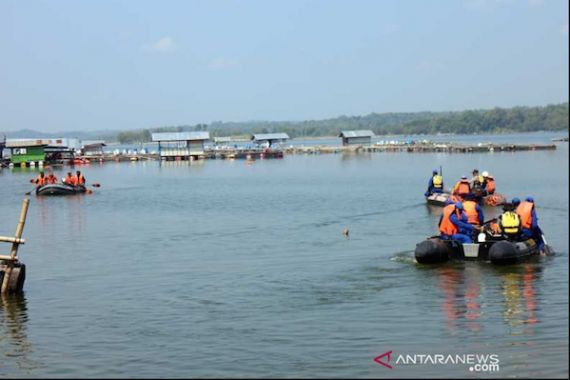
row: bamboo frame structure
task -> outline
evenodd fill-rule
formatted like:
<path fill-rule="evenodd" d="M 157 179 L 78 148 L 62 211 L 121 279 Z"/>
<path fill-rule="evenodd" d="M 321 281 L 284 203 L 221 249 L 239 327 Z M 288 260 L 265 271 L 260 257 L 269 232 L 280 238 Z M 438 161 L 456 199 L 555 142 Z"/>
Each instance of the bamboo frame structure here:
<path fill-rule="evenodd" d="M 12 243 L 11 251 L 9 256 L 0 256 L 0 260 L 6 261 L 6 267 L 3 278 L 1 290 L 1 293 L 6 293 L 12 291 L 9 285 L 15 262 L 18 260 L 17 253 L 19 245 L 25 242 L 21 238 L 25 224 L 28 209 L 30 200 L 26 197 L 23 201 L 19 221 L 16 230 L 14 238 L 9 238 L 1 237 L 0 241 L 8 242 Z"/>

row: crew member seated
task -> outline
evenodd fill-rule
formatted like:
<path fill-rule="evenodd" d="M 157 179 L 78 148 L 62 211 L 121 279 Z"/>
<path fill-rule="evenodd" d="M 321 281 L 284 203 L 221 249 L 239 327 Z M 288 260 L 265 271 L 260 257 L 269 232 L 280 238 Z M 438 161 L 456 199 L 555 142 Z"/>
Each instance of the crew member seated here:
<path fill-rule="evenodd" d="M 499 216 L 498 221 L 498 225 L 500 233 L 508 239 L 511 240 L 518 240 L 520 236 L 521 232 L 521 221 L 519 215 L 515 211 L 515 206 L 511 203 L 505 203 L 503 206 L 503 213 Z"/>
<path fill-rule="evenodd" d="M 516 209 L 516 213 L 519 215 L 521 222 L 521 229 L 522 235 L 528 238 L 533 238 L 538 244 L 541 251 L 544 247 L 544 241 L 542 237 L 542 232 L 538 224 L 538 218 L 536 213 L 534 200 L 532 196 L 528 196 L 525 201 L 520 203 Z"/>
<path fill-rule="evenodd" d="M 464 199 L 466 195 L 471 193 L 471 188 L 470 183 L 467 178 L 467 176 L 462 176 L 460 180 L 454 186 L 451 194 L 463 200 Z"/>
<path fill-rule="evenodd" d="M 444 186 L 442 177 L 435 168 L 432 172 L 432 176 L 429 181 L 428 184 L 428 188 L 424 195 L 427 197 L 435 193 L 442 193 L 443 191 Z"/>
<path fill-rule="evenodd" d="M 442 239 L 449 240 L 456 240 L 462 243 L 473 243 L 472 237 L 475 230 L 478 230 L 479 228 L 468 223 L 467 218 L 464 212 L 462 204 L 449 201 L 446 207 L 444 207 L 442 215 L 439 222 L 440 235 Z"/>
<path fill-rule="evenodd" d="M 31 181 L 29 182 L 36 184 L 37 187 L 40 187 L 45 185 L 48 184 L 48 179 L 43 171 L 42 170 L 36 179 L 29 180 Z"/>
<path fill-rule="evenodd" d="M 463 204 L 464 211 L 467 217 L 468 223 L 477 226 L 482 226 L 484 222 L 484 217 L 483 210 L 475 200 L 474 194 L 468 193 L 465 197 Z"/>

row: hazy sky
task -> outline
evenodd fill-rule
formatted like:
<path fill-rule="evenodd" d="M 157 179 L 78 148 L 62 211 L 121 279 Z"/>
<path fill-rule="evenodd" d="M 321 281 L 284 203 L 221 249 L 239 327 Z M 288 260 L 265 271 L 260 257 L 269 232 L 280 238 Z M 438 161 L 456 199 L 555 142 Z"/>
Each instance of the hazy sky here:
<path fill-rule="evenodd" d="M 126 129 L 223 121 L 320 119 L 342 115 L 363 115 L 372 112 L 433 111 L 549 104 L 568 101 L 568 0 L 481 0 L 267 1 L 61 1 L 0 0 L 0 132 L 28 128 L 44 131 Z"/>

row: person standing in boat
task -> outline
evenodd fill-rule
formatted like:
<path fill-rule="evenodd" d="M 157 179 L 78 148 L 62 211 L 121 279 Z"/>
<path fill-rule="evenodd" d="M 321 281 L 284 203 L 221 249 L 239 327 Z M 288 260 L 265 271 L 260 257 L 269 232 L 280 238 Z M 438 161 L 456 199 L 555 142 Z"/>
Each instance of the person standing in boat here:
<path fill-rule="evenodd" d="M 474 232 L 478 227 L 469 224 L 462 203 L 455 203 L 450 201 L 444 208 L 439 224 L 440 235 L 442 239 L 449 240 L 456 240 L 462 243 L 472 243 L 473 241 L 472 237 Z"/>
<path fill-rule="evenodd" d="M 36 179 L 29 180 L 31 181 L 29 182 L 36 184 L 37 187 L 40 187 L 45 185 L 48 183 L 47 178 L 45 175 L 44 171 L 41 171 Z"/>
<path fill-rule="evenodd" d="M 484 214 L 482 209 L 476 201 L 475 203 L 475 198 L 473 194 L 469 193 L 465 197 L 463 204 L 464 211 L 467 217 L 468 223 L 477 226 L 482 226 L 484 223 Z"/>
<path fill-rule="evenodd" d="M 451 194 L 463 200 L 464 199 L 466 195 L 471 193 L 471 187 L 470 183 L 467 178 L 467 176 L 462 176 L 460 180 L 454 186 Z"/>
<path fill-rule="evenodd" d="M 432 176 L 429 181 L 428 184 L 428 188 L 424 195 L 427 197 L 435 193 L 442 193 L 444 188 L 444 185 L 442 177 L 435 168 L 432 172 Z"/>
<path fill-rule="evenodd" d="M 484 178 L 479 174 L 479 170 L 478 169 L 474 169 L 472 173 L 472 177 L 470 181 L 470 187 L 473 192 L 480 190 L 483 188 Z"/>

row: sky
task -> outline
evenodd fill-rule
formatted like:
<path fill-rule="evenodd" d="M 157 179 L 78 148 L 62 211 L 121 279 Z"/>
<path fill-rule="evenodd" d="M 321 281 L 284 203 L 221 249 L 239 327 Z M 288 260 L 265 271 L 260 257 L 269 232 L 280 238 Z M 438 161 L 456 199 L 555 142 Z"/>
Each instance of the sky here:
<path fill-rule="evenodd" d="M 520 106 L 537 106 L 568 101 L 568 2 L 564 0 L 360 0 L 349 1 L 319 0 L 178 1 L 0 0 L 0 132 L 31 128 L 42 132 L 149 128 L 170 125 L 191 125 L 216 121 L 287 120 L 293 121 L 390 112 L 445 111 Z"/>

